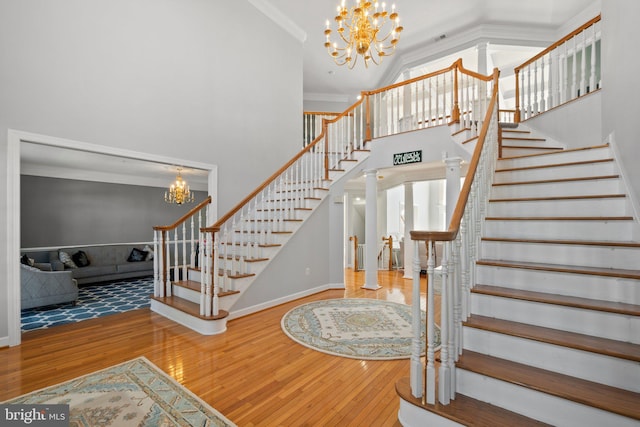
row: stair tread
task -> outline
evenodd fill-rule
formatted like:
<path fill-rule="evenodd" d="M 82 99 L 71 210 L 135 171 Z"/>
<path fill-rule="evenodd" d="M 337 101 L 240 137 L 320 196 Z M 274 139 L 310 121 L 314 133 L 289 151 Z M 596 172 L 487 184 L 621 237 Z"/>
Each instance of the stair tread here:
<path fill-rule="evenodd" d="M 640 280 L 640 270 L 635 270 L 619 269 L 584 266 L 565 265 L 542 263 L 538 263 L 515 261 L 494 260 L 488 259 L 482 259 L 475 262 L 478 265 L 495 266 L 513 268 L 521 268 L 525 269 L 547 271 L 582 274 L 602 276 L 633 279 Z"/>
<path fill-rule="evenodd" d="M 640 345 L 603 338 L 532 325 L 478 315 L 472 315 L 462 324 L 466 327 L 470 327 L 537 341 L 618 358 L 640 362 Z"/>
<path fill-rule="evenodd" d="M 622 241 L 594 241 L 574 240 L 552 239 L 537 239 L 515 238 L 489 237 L 482 237 L 481 240 L 484 241 L 507 242 L 524 243 L 558 244 L 563 245 L 574 245 L 595 246 L 618 247 L 640 248 L 640 242 Z"/>
<path fill-rule="evenodd" d="M 539 165 L 534 165 L 518 167 L 500 169 L 496 169 L 495 172 L 510 172 L 528 170 L 540 169 L 557 167 L 574 166 L 585 165 L 597 163 L 609 163 L 615 160 L 612 158 L 604 158 L 606 159 L 601 159 L 581 161 L 558 163 L 547 163 Z"/>
<path fill-rule="evenodd" d="M 270 259 L 268 258 L 247 258 L 245 257 L 244 261 L 250 263 L 267 261 Z M 239 256 L 227 255 L 229 256 L 220 256 L 217 258 L 222 259 L 232 260 L 235 258 L 236 261 L 239 261 L 241 257 Z"/>
<path fill-rule="evenodd" d="M 564 149 L 560 150 L 541 153 L 537 153 L 518 155 L 517 156 L 503 157 L 498 160 L 498 162 L 510 160 L 523 158 L 536 157 L 548 155 L 556 155 L 560 153 L 564 153 L 582 151 L 588 150 L 595 149 L 605 148 L 609 146 L 609 144 L 603 144 L 601 145 L 591 146 L 574 148 Z"/>
<path fill-rule="evenodd" d="M 160 302 L 166 305 L 195 317 L 205 320 L 219 320 L 228 317 L 229 313 L 224 310 L 219 310 L 219 314 L 216 316 L 206 316 L 200 315 L 200 305 L 176 296 L 162 297 L 158 297 L 152 296 L 151 298 Z"/>
<path fill-rule="evenodd" d="M 598 300 L 554 294 L 516 289 L 498 286 L 477 284 L 471 291 L 473 293 L 537 302 L 571 307 L 592 310 L 635 316 L 640 316 L 640 305 L 636 305 L 624 303 Z"/>
<path fill-rule="evenodd" d="M 491 185 L 496 186 L 519 185 L 536 184 L 557 183 L 564 182 L 587 181 L 595 180 L 612 179 L 619 179 L 620 175 L 614 174 L 613 175 L 593 176 L 582 177 L 566 178 L 543 180 L 515 181 L 510 182 L 498 183 L 494 183 Z"/>
<path fill-rule="evenodd" d="M 635 419 L 640 419 L 640 393 L 625 390 L 522 364 L 471 351 L 465 350 L 458 360 L 457 367 L 466 370 L 512 383 L 562 398 Z"/>
<path fill-rule="evenodd" d="M 502 144 L 502 148 L 515 149 L 529 149 L 540 150 L 559 151 L 563 151 L 563 147 L 557 146 L 540 146 L 520 145 L 506 144 Z"/>
<path fill-rule="evenodd" d="M 506 136 L 505 136 L 503 136 L 502 140 L 507 140 L 526 141 L 546 141 L 546 139 L 545 138 L 527 137 Z"/>
<path fill-rule="evenodd" d="M 582 195 L 560 196 L 527 197 L 519 198 L 502 198 L 498 199 L 494 198 L 489 200 L 489 202 L 509 202 L 532 201 L 551 201 L 570 200 L 593 199 L 616 198 L 626 198 L 626 194 L 606 194 L 602 195 Z"/>
<path fill-rule="evenodd" d="M 449 405 L 443 405 L 437 402 L 433 405 L 427 404 L 422 404 L 421 399 L 412 396 L 409 378 L 400 378 L 396 384 L 396 390 L 399 396 L 404 400 L 412 404 L 463 425 L 468 426 L 516 426 L 520 427 L 547 426 L 549 425 L 541 422 L 473 398 L 457 393 L 454 401 L 452 399 Z"/>

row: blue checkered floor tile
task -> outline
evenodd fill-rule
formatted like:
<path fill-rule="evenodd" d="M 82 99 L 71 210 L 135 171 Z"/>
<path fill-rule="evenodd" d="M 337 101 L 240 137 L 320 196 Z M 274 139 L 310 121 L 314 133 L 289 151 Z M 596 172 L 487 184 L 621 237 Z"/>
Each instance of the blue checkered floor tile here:
<path fill-rule="evenodd" d="M 23 310 L 21 314 L 21 326 L 23 331 L 48 328 L 55 326 L 127 311 L 150 306 L 150 297 L 153 293 L 153 276 L 127 281 L 120 281 L 80 287 L 78 300 L 76 305 L 68 304 L 62 304 Z"/>

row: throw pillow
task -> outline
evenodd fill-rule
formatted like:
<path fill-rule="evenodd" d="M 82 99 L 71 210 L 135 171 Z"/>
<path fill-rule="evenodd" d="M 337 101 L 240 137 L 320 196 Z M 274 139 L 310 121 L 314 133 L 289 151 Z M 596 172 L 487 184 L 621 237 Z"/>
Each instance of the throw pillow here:
<path fill-rule="evenodd" d="M 20 260 L 22 264 L 27 265 L 33 267 L 35 264 L 35 260 L 30 258 L 25 254 L 21 257 L 21 259 Z"/>
<path fill-rule="evenodd" d="M 127 260 L 129 262 L 139 262 L 144 261 L 147 256 L 147 252 L 136 248 L 133 248 Z"/>
<path fill-rule="evenodd" d="M 85 267 L 91 264 L 87 255 L 84 251 L 78 251 L 72 255 L 72 259 L 78 267 Z"/>
<path fill-rule="evenodd" d="M 142 250 L 147 252 L 146 262 L 147 261 L 153 260 L 154 256 L 154 251 L 148 246 L 150 245 L 145 245 L 144 249 Z"/>
<path fill-rule="evenodd" d="M 59 251 L 58 255 L 60 260 L 65 266 L 66 267 L 74 269 L 78 267 L 73 260 L 69 254 L 63 251 Z"/>

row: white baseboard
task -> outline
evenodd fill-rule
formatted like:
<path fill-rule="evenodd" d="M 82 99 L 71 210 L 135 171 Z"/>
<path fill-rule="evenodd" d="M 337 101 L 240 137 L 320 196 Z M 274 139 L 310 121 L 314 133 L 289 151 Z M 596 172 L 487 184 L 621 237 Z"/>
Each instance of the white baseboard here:
<path fill-rule="evenodd" d="M 327 285 L 328 289 L 346 289 L 346 287 L 344 283 L 331 283 Z"/>
<path fill-rule="evenodd" d="M 5 337 L 0 337 L 0 348 L 9 347 L 10 345 L 10 341 L 8 336 L 3 336 Z"/>
<path fill-rule="evenodd" d="M 227 319 L 230 320 L 242 317 L 285 303 L 311 295 L 325 291 L 329 289 L 343 289 L 344 285 L 342 283 L 340 288 L 332 288 L 330 284 L 329 284 L 309 289 L 269 301 L 249 307 L 231 312 Z"/>

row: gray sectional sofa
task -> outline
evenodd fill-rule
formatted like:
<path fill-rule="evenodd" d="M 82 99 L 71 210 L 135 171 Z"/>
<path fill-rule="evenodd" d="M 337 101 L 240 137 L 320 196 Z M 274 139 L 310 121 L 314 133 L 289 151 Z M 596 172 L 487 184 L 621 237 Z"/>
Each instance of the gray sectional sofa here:
<path fill-rule="evenodd" d="M 21 310 L 48 305 L 75 302 L 78 297 L 78 288 L 76 280 L 72 278 L 72 271 L 44 271 L 37 267 L 21 264 Z"/>
<path fill-rule="evenodd" d="M 138 244 L 103 245 L 74 247 L 67 247 L 57 250 L 35 251 L 22 251 L 34 261 L 36 267 L 50 265 L 52 271 L 69 271 L 73 279 L 77 280 L 78 285 L 147 276 L 153 275 L 153 265 L 152 254 L 147 253 L 141 260 L 133 261 L 131 256 L 134 248 L 138 251 L 143 250 L 145 246 L 152 245 Z M 85 253 L 89 264 L 85 266 L 78 266 L 74 263 L 66 265 L 60 257 L 62 251 L 72 258 L 81 251 Z"/>

